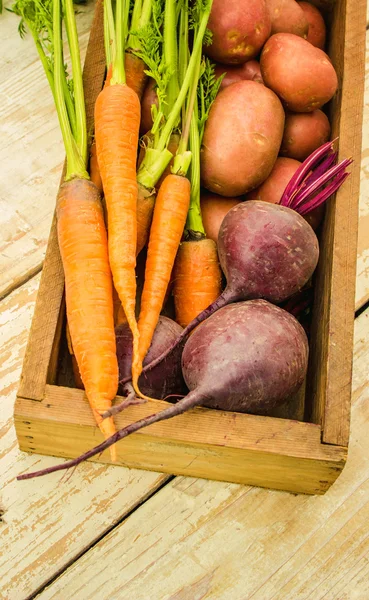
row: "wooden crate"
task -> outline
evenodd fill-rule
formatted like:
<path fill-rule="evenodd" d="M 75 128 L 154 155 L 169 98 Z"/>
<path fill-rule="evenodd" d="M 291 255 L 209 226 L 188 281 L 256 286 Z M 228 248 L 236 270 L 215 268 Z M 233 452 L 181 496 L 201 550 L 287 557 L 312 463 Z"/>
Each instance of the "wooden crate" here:
<path fill-rule="evenodd" d="M 365 0 L 328 0 L 317 3 L 326 8 L 330 26 L 330 55 L 337 70 L 340 88 L 330 106 L 334 137 L 339 136 L 339 158 L 351 156 L 355 159 L 351 176 L 328 207 L 321 235 L 321 256 L 315 279 L 315 297 L 311 343 L 311 356 L 306 394 L 301 392 L 292 405 L 266 417 L 198 408 L 171 420 L 155 424 L 125 439 L 117 447 L 119 464 L 130 467 L 255 485 L 303 493 L 322 494 L 330 487 L 345 466 L 349 435 L 356 254 L 365 46 Z M 15 425 L 21 450 L 62 457 L 75 457 L 101 441 L 102 437 L 94 421 L 83 391 L 62 385 L 70 367 L 66 366 L 65 333 L 64 281 L 54 218 L 15 408 Z M 84 71 L 88 124 L 92 127 L 94 102 L 103 82 L 104 72 L 103 31 L 101 4 L 99 0 L 89 42 Z M 144 405 L 130 407 L 115 419 L 119 428 L 163 408 L 168 403 L 154 400 Z M 97 461 L 110 463 L 107 450 Z"/>

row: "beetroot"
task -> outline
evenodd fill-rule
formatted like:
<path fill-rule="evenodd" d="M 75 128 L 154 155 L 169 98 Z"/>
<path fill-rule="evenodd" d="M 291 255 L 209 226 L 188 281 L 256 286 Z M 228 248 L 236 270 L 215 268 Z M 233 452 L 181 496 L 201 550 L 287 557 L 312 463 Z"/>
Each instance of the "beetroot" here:
<path fill-rule="evenodd" d="M 178 346 L 159 366 L 146 372 L 141 374 L 139 381 L 140 390 L 147 396 L 159 399 L 163 399 L 170 395 L 182 395 L 185 391 L 185 387 L 181 369 L 181 361 L 182 347 Z M 159 356 L 176 340 L 183 330 L 182 327 L 172 320 L 164 316 L 160 316 L 158 324 L 155 330 L 152 342 L 144 361 L 144 366 L 154 360 Z M 119 381 L 130 376 L 132 364 L 132 334 L 127 323 L 125 323 L 116 328 L 116 333 L 117 351 L 119 370 Z"/>
<path fill-rule="evenodd" d="M 284 402 L 300 388 L 306 374 L 308 354 L 308 344 L 304 330 L 294 317 L 282 309 L 262 300 L 252 300 L 226 306 L 204 322 L 193 334 L 186 343 L 182 357 L 183 372 L 188 388 L 199 394 L 203 391 L 205 398 L 201 405 L 218 409 L 252 413 L 264 413 Z"/>
<path fill-rule="evenodd" d="M 72 467 L 97 454 L 123 438 L 151 424 L 171 418 L 199 405 L 237 411 L 257 413 L 266 411 L 284 402 L 298 390 L 306 375 L 308 356 L 308 345 L 306 335 L 302 327 L 294 317 L 282 309 L 262 300 L 252 300 L 225 307 L 199 327 L 188 341 L 184 349 L 182 361 L 184 375 L 187 383 L 191 390 L 185 398 L 157 413 L 146 417 L 125 427 L 97 446 L 75 459 L 37 472 L 20 475 L 17 479 L 27 479 Z"/>

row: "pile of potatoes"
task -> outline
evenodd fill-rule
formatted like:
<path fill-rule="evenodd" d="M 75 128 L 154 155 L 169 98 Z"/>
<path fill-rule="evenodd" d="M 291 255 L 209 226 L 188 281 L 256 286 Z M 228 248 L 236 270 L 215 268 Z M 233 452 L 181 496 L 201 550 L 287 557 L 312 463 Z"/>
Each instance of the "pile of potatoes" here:
<path fill-rule="evenodd" d="M 218 194 L 230 200 L 220 203 L 224 210 L 238 201 L 246 199 L 259 199 L 275 203 L 279 201 L 288 182 L 303 160 L 312 152 L 330 138 L 330 125 L 327 116 L 321 109 L 336 93 L 338 85 L 337 75 L 328 55 L 324 51 L 326 36 L 326 26 L 322 14 L 312 3 L 290 0 L 214 0 L 208 27 L 212 33 L 212 44 L 204 47 L 204 53 L 216 62 L 216 75 L 226 73 L 222 82 L 221 89 L 212 107 L 205 130 L 201 154 L 202 185 L 212 194 L 204 194 L 203 210 L 205 223 L 210 222 L 209 237 L 214 235 L 214 224 L 209 215 L 219 203 Z M 322 210 L 310 219 L 314 228 L 318 226 Z"/>

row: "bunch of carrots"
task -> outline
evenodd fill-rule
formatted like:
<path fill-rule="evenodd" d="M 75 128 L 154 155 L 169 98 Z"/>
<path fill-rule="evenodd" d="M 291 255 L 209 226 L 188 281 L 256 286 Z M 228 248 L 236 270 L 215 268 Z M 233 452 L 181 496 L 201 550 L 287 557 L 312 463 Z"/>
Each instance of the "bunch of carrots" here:
<path fill-rule="evenodd" d="M 103 420 L 102 415 L 110 409 L 118 388 L 118 368 L 115 337 L 115 327 L 118 321 L 126 320 L 133 335 L 132 384 L 137 396 L 142 397 L 138 384 L 138 379 L 166 298 L 173 271 L 175 275 L 174 295 L 177 319 L 183 327 L 219 296 L 221 288 L 221 275 L 215 243 L 206 238 L 200 211 L 200 146 L 206 119 L 221 82 L 215 78 L 213 64 L 202 56 L 202 49 L 208 35 L 207 24 L 213 0 L 181 0 L 104 0 L 104 32 L 107 73 L 105 83 L 96 101 L 94 131 L 92 137 L 87 130 L 80 53 L 72 0 L 17 0 L 11 9 L 21 18 L 20 29 L 22 35 L 28 27 L 33 37 L 53 95 L 66 153 L 66 172 L 57 199 L 57 231 L 65 278 L 66 308 L 69 340 L 79 376 L 97 423 L 106 439 L 116 431 L 112 416 Z M 140 120 L 140 101 L 148 76 L 155 81 L 158 104 L 152 107 L 153 126 L 141 163 L 137 166 Z M 147 251 L 144 281 L 139 312 L 137 316 L 136 257 L 146 245 Z M 71 59 L 71 76 L 67 72 L 63 47 L 66 41 Z M 110 456 L 115 459 L 114 445 Z"/>

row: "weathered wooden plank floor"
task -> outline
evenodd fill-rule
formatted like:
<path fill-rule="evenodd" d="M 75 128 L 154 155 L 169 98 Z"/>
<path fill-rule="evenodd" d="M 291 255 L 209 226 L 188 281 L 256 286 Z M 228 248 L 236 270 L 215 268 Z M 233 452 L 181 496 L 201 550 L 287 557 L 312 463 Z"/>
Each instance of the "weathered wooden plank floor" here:
<path fill-rule="evenodd" d="M 367 524 L 369 516 L 369 444 L 367 435 L 369 416 L 369 307 L 356 320 L 355 338 L 352 421 L 349 459 L 343 474 L 324 497 L 309 497 L 183 477 L 170 479 L 160 474 L 84 463 L 75 472 L 22 483 L 14 481 L 17 473 L 54 464 L 56 459 L 19 453 L 12 421 L 13 405 L 33 309 L 52 216 L 64 152 L 50 94 L 43 77 L 31 39 L 17 40 L 15 16 L 5 12 L 0 18 L 2 60 L 0 64 L 0 157 L 3 175 L 0 180 L 0 298 L 0 376 L 0 600 L 50 599 L 107 600 L 198 600 L 363 600 L 369 597 L 369 548 Z M 368 46 L 361 180 L 360 218 L 356 304 L 359 309 L 369 300 L 369 50 Z M 77 16 L 82 47 L 84 51 L 94 6 L 90 2 Z"/>

